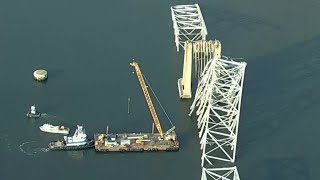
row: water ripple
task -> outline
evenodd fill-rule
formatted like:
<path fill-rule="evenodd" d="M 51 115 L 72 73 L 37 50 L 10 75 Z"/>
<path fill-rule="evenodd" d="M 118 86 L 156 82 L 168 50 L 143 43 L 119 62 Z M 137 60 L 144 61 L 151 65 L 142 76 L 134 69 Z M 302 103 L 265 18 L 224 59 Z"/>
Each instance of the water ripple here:
<path fill-rule="evenodd" d="M 39 153 L 44 152 L 48 152 L 49 150 L 49 148 L 37 147 L 35 147 L 36 143 L 36 141 L 27 141 L 29 142 L 25 142 L 19 145 L 19 148 L 21 152 L 29 156 L 34 156 L 38 154 Z"/>

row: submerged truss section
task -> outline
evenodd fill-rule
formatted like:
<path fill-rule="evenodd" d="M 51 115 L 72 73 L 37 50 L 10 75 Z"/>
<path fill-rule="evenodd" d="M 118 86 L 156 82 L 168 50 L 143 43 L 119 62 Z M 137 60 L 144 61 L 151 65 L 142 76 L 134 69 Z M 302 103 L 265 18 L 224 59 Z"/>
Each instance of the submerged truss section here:
<path fill-rule="evenodd" d="M 191 111 L 189 115 L 191 116 L 192 112 L 196 109 L 197 123 L 199 130 L 200 144 L 202 151 L 202 167 L 215 166 L 222 162 L 235 162 L 235 157 L 237 141 L 238 129 L 242 92 L 243 81 L 245 72 L 246 64 L 245 62 L 236 62 L 231 59 L 222 59 L 214 58 L 207 63 L 201 75 L 198 85 L 194 101 L 190 109 Z"/>
<path fill-rule="evenodd" d="M 180 46 L 184 48 L 184 43 L 187 41 L 191 41 L 191 42 L 199 40 L 205 40 L 207 35 L 207 29 L 201 12 L 200 8 L 198 4 L 193 4 L 195 5 L 178 5 L 171 7 L 171 12 L 173 24 L 174 33 L 175 37 L 175 42 L 177 50 L 178 52 Z"/>

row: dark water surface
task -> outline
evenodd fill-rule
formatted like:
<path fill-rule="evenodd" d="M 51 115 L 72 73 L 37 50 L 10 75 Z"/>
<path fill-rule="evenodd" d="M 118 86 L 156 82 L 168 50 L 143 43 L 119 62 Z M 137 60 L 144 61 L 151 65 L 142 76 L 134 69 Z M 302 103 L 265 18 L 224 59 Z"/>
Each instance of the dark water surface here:
<path fill-rule="evenodd" d="M 175 53 L 170 6 L 177 4 L 189 4 L 197 1 L 85 1 L 1 0 L 0 5 L 0 102 L 1 123 L 0 130 L 0 179 L 8 180 L 25 178 L 30 179 L 100 179 L 200 179 L 200 151 L 195 119 L 190 120 L 187 115 L 190 101 L 179 101 L 176 83 L 181 74 L 182 66 L 182 54 Z M 258 179 L 263 180 L 320 180 L 319 163 L 320 145 L 316 138 L 320 136 L 318 117 L 320 84 L 317 78 L 320 74 L 320 14 L 318 1 L 255 1 L 251 0 L 231 1 L 198 1 L 203 12 L 209 33 L 209 38 L 222 40 L 223 54 L 234 57 L 244 57 L 248 63 L 244 91 L 240 123 L 238 152 L 236 164 L 242 180 Z M 110 132 L 151 132 L 152 120 L 136 77 L 128 63 L 132 58 L 136 58 L 164 107 L 177 128 L 181 144 L 181 150 L 176 153 L 127 153 L 97 154 L 93 150 L 72 152 L 47 152 L 47 143 L 61 136 L 42 133 L 38 127 L 44 123 L 63 124 L 74 129 L 77 124 L 83 124 L 90 136 L 97 132 L 104 132 L 108 123 Z M 26 119 L 25 114 L 32 103 L 37 104 L 40 110 L 57 116 L 39 120 Z M 46 84 L 33 82 L 32 73 L 37 68 L 43 68 L 49 71 L 49 78 Z M 158 106 L 156 106 L 163 129 L 169 129 L 170 125 Z M 130 96 L 130 114 L 127 113 L 127 100 Z"/>

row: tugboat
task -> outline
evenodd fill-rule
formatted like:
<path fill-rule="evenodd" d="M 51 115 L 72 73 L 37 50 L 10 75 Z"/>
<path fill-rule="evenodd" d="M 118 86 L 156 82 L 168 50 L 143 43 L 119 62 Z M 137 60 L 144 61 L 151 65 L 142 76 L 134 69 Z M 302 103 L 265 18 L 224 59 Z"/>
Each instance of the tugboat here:
<path fill-rule="evenodd" d="M 50 124 L 43 124 L 43 125 L 39 127 L 41 131 L 51 133 L 66 134 L 66 135 L 69 134 L 69 128 L 62 126 L 54 126 Z"/>
<path fill-rule="evenodd" d="M 50 150 L 77 150 L 82 149 L 89 148 L 94 146 L 94 140 L 92 139 L 87 139 L 87 135 L 85 133 L 83 126 L 77 125 L 77 128 L 73 136 L 72 137 L 64 136 L 64 139 L 62 140 L 54 141 L 50 142 L 48 146 Z"/>
<path fill-rule="evenodd" d="M 32 118 L 38 118 L 42 116 L 43 115 L 39 112 L 37 112 L 35 105 L 32 105 L 29 110 L 27 114 L 26 113 L 27 117 Z"/>

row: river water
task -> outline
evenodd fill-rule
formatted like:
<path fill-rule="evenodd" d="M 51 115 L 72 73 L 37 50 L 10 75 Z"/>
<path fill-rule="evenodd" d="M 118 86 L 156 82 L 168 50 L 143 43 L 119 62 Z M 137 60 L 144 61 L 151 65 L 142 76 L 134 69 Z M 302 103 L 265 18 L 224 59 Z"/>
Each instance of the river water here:
<path fill-rule="evenodd" d="M 319 15 L 320 2 L 314 0 L 304 1 L 255 1 L 251 0 L 235 1 L 178 1 L 127 1 L 82 1 L 1 0 L 0 5 L 0 101 L 1 124 L 0 129 L 0 155 L 1 159 L 0 178 L 6 180 L 25 179 L 100 179 L 201 179 L 200 152 L 195 119 L 187 116 L 191 101 L 179 101 L 176 82 L 182 73 L 182 53 L 177 53 L 175 48 L 170 10 L 171 5 L 199 3 L 209 32 L 208 39 L 221 39 L 223 55 L 234 57 L 243 57 L 248 64 L 245 79 L 242 104 L 236 165 L 242 179 L 277 180 L 316 180 L 320 178 L 318 153 L 320 148 L 317 138 L 320 134 L 317 114 L 319 106 L 319 94 L 320 86 L 317 78 L 320 74 L 320 26 Z M 151 132 L 152 120 L 133 69 L 128 64 L 134 57 L 137 61 L 177 129 L 181 146 L 180 151 L 171 153 L 96 153 L 92 150 L 69 152 L 49 152 L 46 145 L 52 140 L 61 139 L 59 135 L 45 134 L 37 128 L 44 123 L 62 124 L 74 130 L 77 124 L 83 124 L 89 137 L 98 132 L 105 132 L 105 128 L 109 124 L 109 132 Z M 40 111 L 48 113 L 50 117 L 34 120 L 26 118 L 25 114 L 31 104 L 36 104 Z M 50 73 L 47 83 L 39 83 L 32 80 L 32 71 L 43 67 Z M 160 107 L 156 106 L 163 129 L 169 129 L 170 125 Z M 130 111 L 128 112 L 128 98 L 130 98 Z"/>

